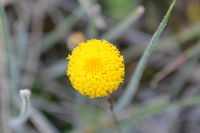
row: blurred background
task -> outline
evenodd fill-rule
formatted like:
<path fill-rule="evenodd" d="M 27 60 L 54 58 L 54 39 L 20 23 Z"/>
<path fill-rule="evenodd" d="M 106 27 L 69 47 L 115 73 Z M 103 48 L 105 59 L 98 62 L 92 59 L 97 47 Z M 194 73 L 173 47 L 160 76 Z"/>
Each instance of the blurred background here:
<path fill-rule="evenodd" d="M 138 62 L 153 34 L 156 30 L 172 1 L 170 0 L 0 0 L 0 3 L 5 10 L 6 18 L 0 17 L 1 21 L 8 21 L 1 25 L 0 44 L 0 116 L 0 133 L 106 133 L 113 133 L 117 132 L 115 122 L 112 120 L 110 108 L 106 98 L 90 99 L 81 95 L 73 89 L 67 76 L 66 77 L 67 62 L 66 58 L 78 43 L 92 38 L 105 39 L 116 45 L 120 50 L 125 59 L 126 73 L 124 83 L 120 85 L 119 89 L 112 94 L 114 106 L 125 91 L 128 84 Z M 164 32 L 160 38 L 156 49 L 150 57 L 142 78 L 139 88 L 127 107 L 116 114 L 121 130 L 125 133 L 200 133 L 200 92 L 200 0 L 178 0 L 171 15 L 167 26 Z M 28 88 L 32 91 L 30 115 L 26 122 L 17 126 L 10 126 L 10 120 L 18 115 L 22 104 L 19 93 L 19 89 Z M 1 30 L 6 28 L 10 33 L 2 35 L 6 32 Z M 8 45 L 4 48 L 3 42 Z"/>

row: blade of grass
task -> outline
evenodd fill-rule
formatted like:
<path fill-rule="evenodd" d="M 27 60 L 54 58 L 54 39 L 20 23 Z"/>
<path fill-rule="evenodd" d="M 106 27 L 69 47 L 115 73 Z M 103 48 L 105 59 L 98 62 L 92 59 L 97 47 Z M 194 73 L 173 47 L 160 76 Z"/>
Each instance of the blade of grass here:
<path fill-rule="evenodd" d="M 8 46 L 8 33 L 5 26 L 7 25 L 6 20 L 5 13 L 3 8 L 0 4 L 0 109 L 1 107 L 0 116 L 2 126 L 0 125 L 1 127 L 0 132 L 9 133 L 11 133 L 10 124 L 9 126 L 10 112 L 10 90 L 8 74 L 7 64 L 8 64 L 7 48 Z"/>
<path fill-rule="evenodd" d="M 18 75 L 19 77 L 18 65 L 13 47 L 10 37 L 8 22 L 7 21 L 4 10 L 2 7 L 0 7 L 1 17 L 0 19 L 2 27 L 2 34 L 3 34 L 2 38 L 4 41 L 5 48 L 6 50 L 7 62 L 8 72 L 10 73 L 8 73 L 10 81 L 10 85 L 12 96 L 13 97 L 17 95 L 17 91 L 16 88 L 18 88 L 19 83 L 19 79 Z"/>
<path fill-rule="evenodd" d="M 156 46 L 156 50 L 160 50 L 172 48 L 175 45 L 183 45 L 185 42 L 190 41 L 194 39 L 196 39 L 200 37 L 200 23 L 198 23 L 196 24 L 191 26 L 183 30 L 177 34 L 176 35 L 172 35 L 169 37 L 161 39 L 157 42 L 160 44 L 157 48 Z M 136 57 L 141 54 L 144 50 L 146 46 L 146 44 L 141 44 L 143 45 L 138 45 L 138 47 L 131 46 L 126 49 L 122 51 L 122 55 L 126 56 L 125 57 L 125 62 L 129 62 L 130 61 L 135 57 Z"/>
<path fill-rule="evenodd" d="M 110 30 L 101 36 L 100 38 L 111 41 L 115 40 L 118 36 L 122 34 L 125 30 L 131 26 L 131 24 L 132 24 L 140 18 L 144 12 L 145 8 L 144 10 L 144 7 L 140 6 L 138 7 L 129 15 L 120 23 L 116 26 L 114 27 Z"/>
<path fill-rule="evenodd" d="M 7 64 L 8 77 L 10 82 L 9 83 L 9 88 L 11 92 L 11 97 L 13 101 L 14 102 L 15 102 L 14 98 L 19 98 L 17 91 L 17 89 L 19 85 L 19 72 L 18 63 L 16 58 L 16 54 L 13 49 L 14 48 L 12 44 L 10 36 L 8 23 L 7 20 L 3 7 L 2 8 L 0 4 L 0 21 L 1 29 L 0 29 L 2 33 L 2 39 L 4 43 L 6 54 Z"/>
<path fill-rule="evenodd" d="M 17 33 L 16 37 L 17 53 L 18 61 L 20 66 L 18 67 L 21 67 L 25 65 L 25 61 L 27 54 L 28 44 L 29 40 L 28 37 L 29 39 L 29 34 L 25 26 L 21 23 L 20 22 L 17 26 L 16 33 L 17 31 L 16 35 Z"/>
<path fill-rule="evenodd" d="M 148 58 L 153 51 L 157 45 L 157 42 L 160 35 L 163 31 L 166 26 L 167 23 L 170 16 L 172 10 L 175 4 L 176 0 L 173 0 L 173 1 L 168 10 L 164 18 L 156 31 L 153 36 L 145 51 L 140 60 L 139 63 L 136 68 L 135 72 L 132 76 L 130 82 L 127 87 L 124 93 L 119 100 L 115 107 L 115 111 L 119 111 L 129 104 L 131 101 L 131 100 L 135 94 L 138 88 L 139 84 L 140 81 L 144 70 L 147 63 Z"/>

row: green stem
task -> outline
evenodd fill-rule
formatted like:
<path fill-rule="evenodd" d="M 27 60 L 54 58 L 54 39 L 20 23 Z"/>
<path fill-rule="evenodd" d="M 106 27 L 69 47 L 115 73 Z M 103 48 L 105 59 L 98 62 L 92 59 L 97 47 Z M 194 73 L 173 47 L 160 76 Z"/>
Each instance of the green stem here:
<path fill-rule="evenodd" d="M 11 126 L 15 127 L 23 123 L 28 119 L 30 110 L 30 97 L 31 93 L 30 90 L 26 89 L 22 89 L 24 90 L 20 90 L 20 95 L 22 99 L 22 107 L 20 112 L 18 116 L 15 118 L 11 120 Z"/>
<path fill-rule="evenodd" d="M 175 4 L 176 0 L 173 0 L 173 1 L 166 14 L 164 18 L 156 31 L 153 36 L 140 60 L 136 68 L 135 72 L 132 76 L 130 82 L 127 87 L 124 93 L 115 107 L 115 111 L 119 111 L 129 104 L 131 101 L 131 100 L 135 94 L 138 88 L 143 72 L 147 63 L 148 59 L 150 55 L 153 51 L 157 45 L 157 43 L 158 39 L 166 26 L 167 23 L 170 16 L 172 10 Z"/>
<path fill-rule="evenodd" d="M 122 131 L 120 127 L 120 125 L 117 119 L 116 115 L 114 111 L 113 105 L 113 101 L 111 95 L 110 95 L 107 100 L 108 100 L 108 102 L 110 105 L 110 110 L 112 114 L 112 118 L 116 127 L 116 129 L 117 133 L 122 133 Z"/>

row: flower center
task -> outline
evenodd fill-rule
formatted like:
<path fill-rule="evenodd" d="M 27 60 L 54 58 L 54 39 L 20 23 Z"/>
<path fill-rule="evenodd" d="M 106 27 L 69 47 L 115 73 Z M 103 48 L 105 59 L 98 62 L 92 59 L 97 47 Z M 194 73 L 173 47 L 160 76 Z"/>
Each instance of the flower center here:
<path fill-rule="evenodd" d="M 103 65 L 102 61 L 98 58 L 96 57 L 92 58 L 91 58 L 86 61 L 85 68 L 87 72 L 91 74 L 91 73 L 95 73 L 94 74 L 102 71 Z"/>

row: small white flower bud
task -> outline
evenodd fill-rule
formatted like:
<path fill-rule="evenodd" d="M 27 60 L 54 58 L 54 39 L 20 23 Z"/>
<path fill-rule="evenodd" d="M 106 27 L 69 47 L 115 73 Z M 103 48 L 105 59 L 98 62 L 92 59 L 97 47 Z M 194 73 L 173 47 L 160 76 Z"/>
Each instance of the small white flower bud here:
<path fill-rule="evenodd" d="M 31 94 L 31 91 L 28 89 L 23 89 L 19 91 L 20 93 L 20 95 L 23 99 L 25 97 L 30 98 Z"/>

